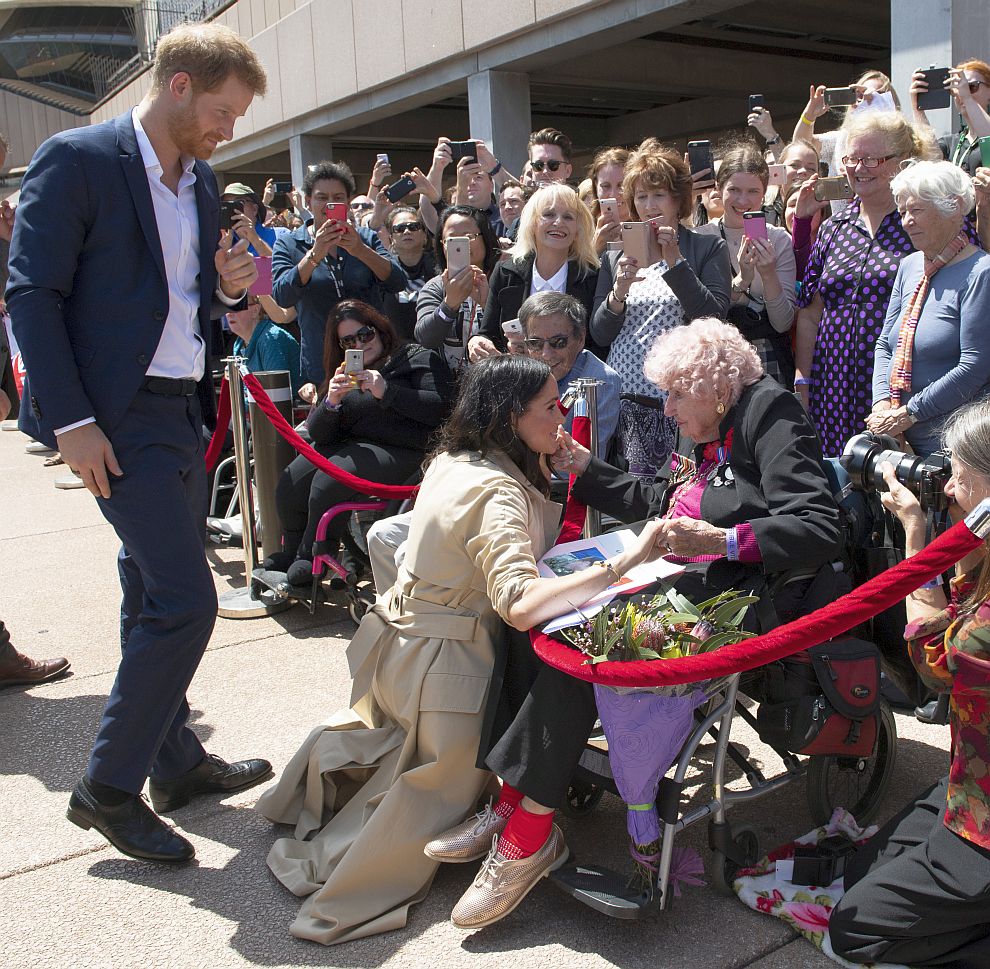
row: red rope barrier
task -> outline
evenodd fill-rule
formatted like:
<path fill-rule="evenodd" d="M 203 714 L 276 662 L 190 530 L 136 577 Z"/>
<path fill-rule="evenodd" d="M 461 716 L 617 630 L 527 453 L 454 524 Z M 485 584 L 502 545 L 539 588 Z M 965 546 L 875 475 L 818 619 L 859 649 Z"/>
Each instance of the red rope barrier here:
<path fill-rule="evenodd" d="M 419 490 L 418 486 L 390 485 L 368 481 L 339 468 L 321 455 L 301 438 L 280 413 L 255 376 L 247 372 L 242 372 L 243 381 L 255 402 L 268 418 L 279 433 L 297 452 L 305 457 L 315 466 L 333 478 L 360 493 L 383 498 L 403 499 L 413 497 Z"/>
<path fill-rule="evenodd" d="M 959 522 L 921 551 L 874 578 L 827 606 L 760 636 L 727 646 L 709 654 L 658 661 L 607 662 L 586 666 L 584 654 L 535 630 L 529 632 L 535 652 L 547 664 L 580 679 L 615 686 L 640 687 L 689 683 L 749 670 L 824 642 L 845 632 L 899 602 L 925 582 L 941 574 L 979 546 L 983 540 L 971 531 L 966 522 Z"/>
<path fill-rule="evenodd" d="M 582 534 L 586 516 L 586 506 L 573 497 L 572 491 L 578 476 L 571 474 L 569 480 L 567 501 L 560 533 L 557 540 L 557 545 L 579 539 Z M 586 416 L 574 416 L 571 433 L 574 440 L 586 448 L 590 448 L 591 424 L 590 418 Z"/>
<path fill-rule="evenodd" d="M 205 461 L 207 474 L 211 473 L 218 462 L 230 426 L 232 413 L 231 406 L 231 398 L 228 381 L 225 376 L 221 385 L 216 426 L 205 455 Z"/>

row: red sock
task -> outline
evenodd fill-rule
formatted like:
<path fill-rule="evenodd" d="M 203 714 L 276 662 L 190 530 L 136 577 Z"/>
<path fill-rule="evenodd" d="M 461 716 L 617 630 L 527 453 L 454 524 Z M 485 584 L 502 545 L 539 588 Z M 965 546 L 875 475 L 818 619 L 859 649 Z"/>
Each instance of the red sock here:
<path fill-rule="evenodd" d="M 494 813 L 504 818 L 509 818 L 523 797 L 523 793 L 504 782 L 503 781 L 499 799 L 494 808 Z"/>
<path fill-rule="evenodd" d="M 498 842 L 498 852 L 510 860 L 516 860 L 533 855 L 545 844 L 551 832 L 554 814 L 550 812 L 543 814 L 532 813 L 519 806 L 512 814 Z"/>

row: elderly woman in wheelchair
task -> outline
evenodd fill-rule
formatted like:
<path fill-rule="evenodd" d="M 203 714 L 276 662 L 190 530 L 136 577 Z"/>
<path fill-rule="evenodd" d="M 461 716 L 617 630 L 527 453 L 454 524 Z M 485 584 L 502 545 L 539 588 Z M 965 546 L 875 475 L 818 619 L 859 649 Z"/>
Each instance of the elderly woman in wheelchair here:
<path fill-rule="evenodd" d="M 837 595 L 832 564 L 842 550 L 841 518 L 825 473 L 817 435 L 798 399 L 764 373 L 757 353 L 732 325 L 707 317 L 661 335 L 646 361 L 646 374 L 666 395 L 665 414 L 676 424 L 681 444 L 672 458 L 669 476 L 652 485 L 607 465 L 568 437 L 554 457 L 555 468 L 577 475 L 573 497 L 625 523 L 660 517 L 659 543 L 667 555 L 687 565 L 676 587 L 696 602 L 729 588 L 755 590 L 771 607 L 758 612 L 757 623 L 791 618 Z M 443 862 L 485 859 L 478 875 L 454 909 L 451 919 L 461 928 L 474 929 L 496 922 L 514 909 L 533 886 L 557 864 L 562 835 L 553 824 L 554 807 L 561 804 L 598 714 L 591 685 L 542 664 L 533 654 L 527 636 L 511 635 L 501 687 L 493 680 L 479 761 L 504 780 L 500 801 L 493 809 L 445 833 L 425 848 L 428 855 Z M 784 581 L 785 574 L 800 576 L 798 581 Z"/>

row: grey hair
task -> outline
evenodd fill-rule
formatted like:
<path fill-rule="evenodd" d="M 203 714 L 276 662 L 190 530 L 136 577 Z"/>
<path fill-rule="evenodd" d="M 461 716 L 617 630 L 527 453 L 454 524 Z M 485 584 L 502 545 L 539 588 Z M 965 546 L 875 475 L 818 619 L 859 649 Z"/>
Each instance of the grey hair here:
<path fill-rule="evenodd" d="M 587 325 L 587 313 L 583 304 L 576 298 L 568 294 L 551 291 L 544 291 L 527 298 L 520 307 L 518 319 L 527 335 L 530 321 L 535 318 L 562 314 L 570 320 L 573 337 L 585 337 Z"/>
<path fill-rule="evenodd" d="M 942 433 L 942 444 L 961 462 L 974 471 L 990 479 L 990 396 L 973 403 L 963 406 L 951 414 L 945 424 Z"/>
<path fill-rule="evenodd" d="M 904 196 L 912 195 L 931 204 L 945 217 L 956 216 L 963 217 L 971 211 L 975 204 L 975 194 L 971 177 L 959 167 L 946 161 L 915 161 L 904 166 L 891 182 L 891 191 L 898 204 Z"/>

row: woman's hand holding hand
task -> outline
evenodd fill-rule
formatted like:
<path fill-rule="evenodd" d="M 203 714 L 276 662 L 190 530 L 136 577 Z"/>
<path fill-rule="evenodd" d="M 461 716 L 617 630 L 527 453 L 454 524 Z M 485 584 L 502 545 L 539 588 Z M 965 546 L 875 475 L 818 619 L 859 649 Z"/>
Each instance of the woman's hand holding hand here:
<path fill-rule="evenodd" d="M 631 568 L 644 562 L 650 561 L 660 557 L 666 553 L 665 542 L 665 530 L 668 522 L 661 519 L 654 519 L 647 522 L 631 547 L 625 550 L 617 560 L 616 569 L 622 575 Z"/>
<path fill-rule="evenodd" d="M 662 546 L 665 552 L 679 556 L 689 558 L 701 555 L 725 555 L 727 550 L 725 530 L 706 522 L 681 516 L 663 520 Z"/>
<path fill-rule="evenodd" d="M 892 407 L 889 401 L 884 401 L 877 405 L 866 420 L 867 429 L 876 433 L 881 433 L 895 436 L 899 435 L 913 424 L 906 406 Z"/>
<path fill-rule="evenodd" d="M 551 465 L 558 474 L 580 476 L 587 468 L 591 458 L 591 452 L 574 440 L 572 436 L 561 427 L 557 434 L 558 448 L 551 456 Z"/>
<path fill-rule="evenodd" d="M 661 251 L 661 257 L 667 264 L 668 268 L 673 266 L 681 257 L 678 239 L 678 227 L 662 225 L 654 222 L 653 225 L 656 239 Z"/>
<path fill-rule="evenodd" d="M 469 340 L 468 347 L 468 356 L 469 362 L 473 363 L 490 356 L 498 356 L 502 354 L 491 340 L 483 336 L 474 336 Z"/>
<path fill-rule="evenodd" d="M 362 391 L 368 391 L 376 400 L 382 400 L 384 396 L 387 386 L 386 381 L 382 374 L 376 370 L 363 370 L 353 375 L 357 382 L 358 389 Z"/>
<path fill-rule="evenodd" d="M 472 266 L 468 266 L 451 278 L 449 274 L 449 268 L 444 270 L 441 277 L 445 294 L 444 301 L 450 309 L 457 310 L 472 292 L 475 282 L 475 278 Z"/>
<path fill-rule="evenodd" d="M 613 286 L 613 293 L 620 301 L 624 301 L 628 294 L 630 287 L 637 277 L 638 269 L 638 261 L 632 256 L 622 255 L 618 261 Z"/>

